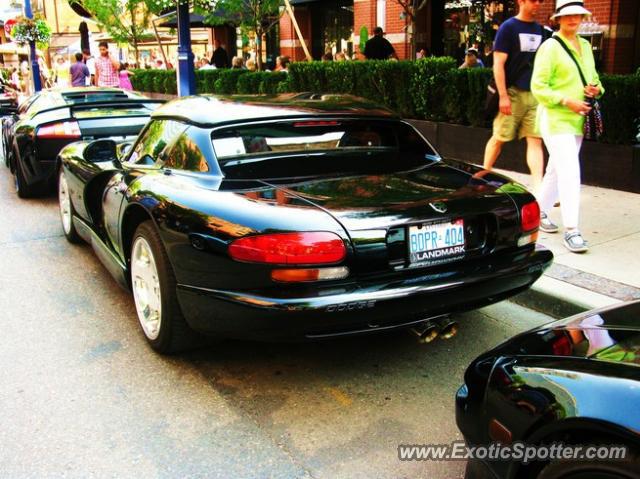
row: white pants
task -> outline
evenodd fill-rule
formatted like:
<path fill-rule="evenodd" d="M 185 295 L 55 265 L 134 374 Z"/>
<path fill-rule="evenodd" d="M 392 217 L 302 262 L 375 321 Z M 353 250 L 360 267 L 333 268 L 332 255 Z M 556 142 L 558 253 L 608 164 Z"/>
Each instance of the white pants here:
<path fill-rule="evenodd" d="M 544 133 L 545 127 L 541 125 L 543 139 L 549 153 L 549 162 L 542 183 L 539 196 L 539 203 L 541 211 L 546 213 L 552 208 L 554 203 L 559 199 L 561 208 L 563 226 L 567 229 L 578 227 L 579 219 L 580 190 L 581 176 L 580 171 L 579 154 L 583 138 L 582 135 L 565 134 L 549 135 Z"/>

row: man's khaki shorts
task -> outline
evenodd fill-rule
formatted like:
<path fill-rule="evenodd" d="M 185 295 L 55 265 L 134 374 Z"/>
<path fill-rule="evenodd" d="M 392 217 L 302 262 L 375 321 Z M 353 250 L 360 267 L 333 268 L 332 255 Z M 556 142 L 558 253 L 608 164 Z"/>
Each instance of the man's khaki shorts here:
<path fill-rule="evenodd" d="M 505 115 L 499 112 L 493 122 L 493 136 L 500 141 L 505 142 L 513 141 L 516 137 L 519 139 L 527 137 L 540 137 L 541 135 L 536 126 L 536 112 L 538 104 L 533 95 L 530 91 L 521 90 L 515 87 L 509 87 L 508 94 L 511 101 L 512 115 Z"/>

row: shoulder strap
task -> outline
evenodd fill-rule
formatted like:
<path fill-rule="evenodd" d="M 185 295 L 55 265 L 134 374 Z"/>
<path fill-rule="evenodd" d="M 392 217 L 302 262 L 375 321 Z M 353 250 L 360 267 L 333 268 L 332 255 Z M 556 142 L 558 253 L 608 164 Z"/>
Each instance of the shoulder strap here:
<path fill-rule="evenodd" d="M 582 71 L 582 70 L 577 60 L 564 41 L 556 35 L 555 35 L 551 37 L 558 41 L 563 48 L 571 58 L 575 64 L 577 68 L 582 82 L 584 86 L 587 86 L 587 83 Z"/>

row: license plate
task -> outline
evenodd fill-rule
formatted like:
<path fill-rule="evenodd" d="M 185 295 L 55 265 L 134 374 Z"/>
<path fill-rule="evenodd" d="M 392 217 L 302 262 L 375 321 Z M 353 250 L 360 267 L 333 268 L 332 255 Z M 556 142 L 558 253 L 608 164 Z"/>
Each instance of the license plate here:
<path fill-rule="evenodd" d="M 464 223 L 462 219 L 458 219 L 453 221 L 431 224 L 427 224 L 409 227 L 409 254 L 411 263 L 422 262 L 438 262 L 463 255 L 465 251 L 464 230 Z"/>

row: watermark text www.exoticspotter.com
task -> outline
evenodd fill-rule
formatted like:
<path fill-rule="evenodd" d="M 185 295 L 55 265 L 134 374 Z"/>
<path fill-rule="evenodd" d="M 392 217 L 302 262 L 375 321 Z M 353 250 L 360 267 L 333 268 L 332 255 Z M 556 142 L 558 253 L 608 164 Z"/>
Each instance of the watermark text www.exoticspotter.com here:
<path fill-rule="evenodd" d="M 454 461 L 475 459 L 479 460 L 502 461 L 517 461 L 525 464 L 534 461 L 567 460 L 624 460 L 629 452 L 625 445 L 579 445 L 565 444 L 560 442 L 542 445 L 533 445 L 522 442 L 516 442 L 508 445 L 497 443 L 479 446 L 468 446 L 464 441 L 455 441 L 450 444 L 430 445 L 398 445 L 398 458 L 402 461 Z"/>

